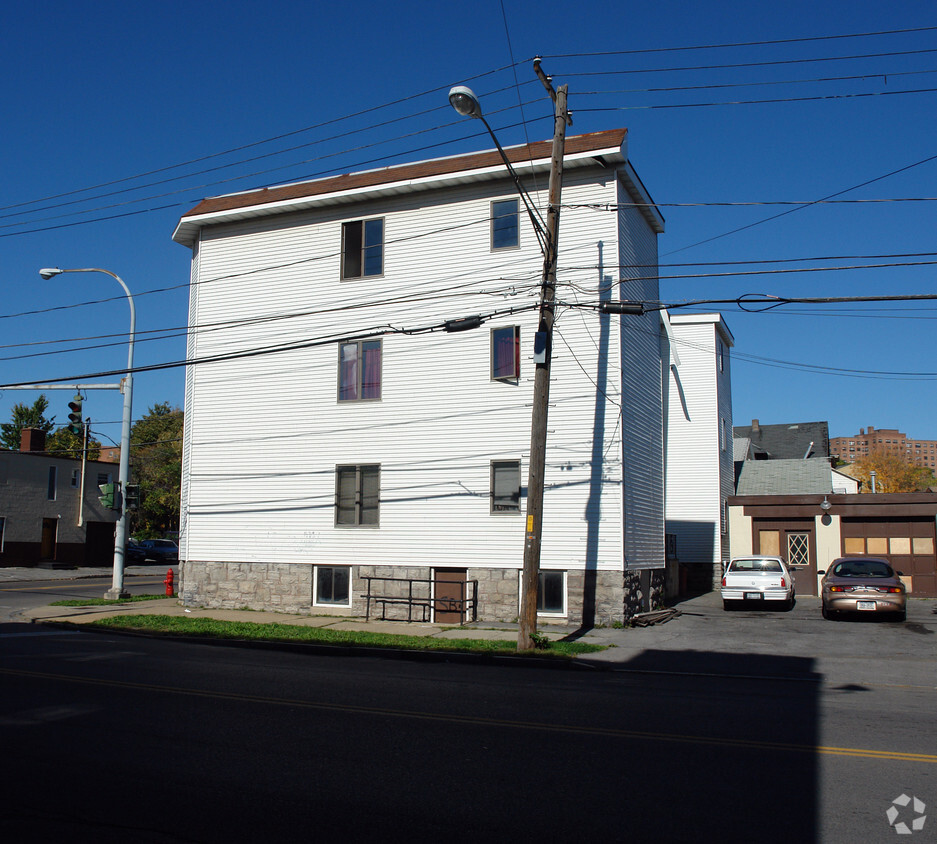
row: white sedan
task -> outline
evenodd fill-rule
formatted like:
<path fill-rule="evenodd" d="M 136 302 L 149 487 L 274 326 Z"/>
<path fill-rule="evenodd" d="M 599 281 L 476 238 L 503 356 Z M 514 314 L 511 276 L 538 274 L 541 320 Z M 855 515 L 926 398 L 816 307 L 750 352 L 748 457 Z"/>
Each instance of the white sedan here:
<path fill-rule="evenodd" d="M 781 602 L 784 609 L 790 609 L 793 605 L 795 593 L 793 579 L 784 561 L 778 556 L 750 555 L 732 559 L 726 568 L 722 580 L 721 593 L 725 609 L 729 610 L 735 603 L 746 602 L 750 603 Z"/>

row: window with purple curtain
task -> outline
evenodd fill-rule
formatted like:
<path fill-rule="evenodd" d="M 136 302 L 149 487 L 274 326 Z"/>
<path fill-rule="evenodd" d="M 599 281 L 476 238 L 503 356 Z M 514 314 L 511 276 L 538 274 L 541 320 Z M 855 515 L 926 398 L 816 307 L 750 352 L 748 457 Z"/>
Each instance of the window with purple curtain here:
<path fill-rule="evenodd" d="M 376 400 L 381 398 L 382 345 L 380 340 L 341 343 L 339 347 L 339 378 L 338 401 Z"/>
<path fill-rule="evenodd" d="M 496 380 L 518 380 L 520 372 L 520 326 L 509 326 L 500 328 L 494 328 L 491 332 L 491 379 Z"/>

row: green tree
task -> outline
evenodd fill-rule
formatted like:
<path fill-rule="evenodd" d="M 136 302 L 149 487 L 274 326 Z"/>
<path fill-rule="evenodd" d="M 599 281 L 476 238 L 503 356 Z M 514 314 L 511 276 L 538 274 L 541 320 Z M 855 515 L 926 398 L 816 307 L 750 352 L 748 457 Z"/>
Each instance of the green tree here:
<path fill-rule="evenodd" d="M 183 419 L 183 411 L 166 403 L 160 403 L 151 407 L 146 415 L 133 424 L 131 431 L 131 482 L 139 485 L 141 502 L 138 510 L 131 514 L 131 534 L 138 538 L 158 537 L 169 531 L 179 530 Z"/>
<path fill-rule="evenodd" d="M 47 419 L 44 414 L 48 407 L 46 396 L 42 393 L 30 407 L 19 402 L 12 407 L 11 422 L 0 425 L 0 443 L 4 449 L 15 451 L 19 451 L 21 442 L 21 433 L 24 428 L 37 428 L 47 434 L 54 428 L 54 417 Z"/>
<path fill-rule="evenodd" d="M 81 459 L 83 444 L 83 435 L 71 432 L 66 426 L 58 429 L 48 436 L 46 442 L 46 451 L 53 456 Z M 89 437 L 87 445 L 88 449 L 87 459 L 92 460 L 100 459 L 101 442 Z"/>

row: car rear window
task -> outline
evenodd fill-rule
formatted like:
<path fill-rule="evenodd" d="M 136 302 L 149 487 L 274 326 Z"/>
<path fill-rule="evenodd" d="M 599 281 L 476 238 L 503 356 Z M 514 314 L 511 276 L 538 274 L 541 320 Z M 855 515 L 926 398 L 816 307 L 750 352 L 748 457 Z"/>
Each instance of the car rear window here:
<path fill-rule="evenodd" d="M 838 577 L 857 577 L 888 578 L 894 576 L 894 571 L 890 566 L 884 563 L 873 561 L 847 561 L 837 564 L 833 569 L 833 574 Z"/>
<path fill-rule="evenodd" d="M 780 573 L 782 570 L 780 562 L 776 560 L 750 559 L 739 559 L 733 561 L 730 566 L 729 571 L 736 572 L 765 572 Z"/>

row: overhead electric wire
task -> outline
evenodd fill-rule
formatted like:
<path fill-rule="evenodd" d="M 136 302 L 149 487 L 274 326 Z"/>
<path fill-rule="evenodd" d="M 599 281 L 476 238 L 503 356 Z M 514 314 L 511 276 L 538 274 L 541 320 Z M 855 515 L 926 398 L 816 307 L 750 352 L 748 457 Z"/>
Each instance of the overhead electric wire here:
<path fill-rule="evenodd" d="M 693 45 L 677 47 L 642 48 L 625 50 L 546 54 L 544 58 L 581 58 L 607 56 L 620 56 L 714 49 L 719 49 L 801 43 L 871 37 L 928 32 L 937 30 L 937 26 L 920 27 L 815 36 L 806 36 L 794 38 Z"/>

